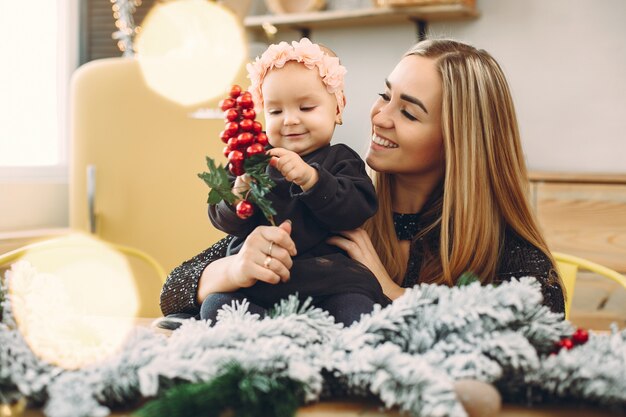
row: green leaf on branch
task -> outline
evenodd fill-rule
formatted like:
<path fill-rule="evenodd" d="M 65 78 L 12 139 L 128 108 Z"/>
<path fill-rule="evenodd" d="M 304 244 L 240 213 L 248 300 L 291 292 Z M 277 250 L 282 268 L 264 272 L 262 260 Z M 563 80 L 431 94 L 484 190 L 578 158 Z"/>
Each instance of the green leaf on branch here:
<path fill-rule="evenodd" d="M 198 177 L 202 179 L 210 188 L 208 199 L 208 204 L 216 204 L 223 200 L 232 205 L 238 198 L 232 193 L 231 184 L 226 170 L 222 165 L 216 166 L 215 162 L 212 158 L 206 157 L 208 172 L 203 172 L 198 174 Z"/>
<path fill-rule="evenodd" d="M 247 199 L 260 208 L 266 218 L 272 223 L 272 217 L 277 213 L 272 206 L 270 200 L 264 196 L 271 191 L 269 187 L 265 187 L 260 184 L 256 182 L 251 182 L 251 187 Z"/>
<path fill-rule="evenodd" d="M 471 272 L 464 272 L 459 278 L 456 283 L 456 286 L 460 287 L 464 286 L 469 285 L 474 282 L 480 282 L 480 278 L 475 274 Z"/>

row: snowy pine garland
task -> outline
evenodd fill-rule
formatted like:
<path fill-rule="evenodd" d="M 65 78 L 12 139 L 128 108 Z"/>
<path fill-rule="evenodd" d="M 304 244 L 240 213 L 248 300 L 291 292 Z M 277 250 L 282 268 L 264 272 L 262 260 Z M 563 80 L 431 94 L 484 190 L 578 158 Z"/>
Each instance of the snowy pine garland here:
<path fill-rule="evenodd" d="M 36 404 L 46 403 L 44 411 L 48 417 L 107 416 L 112 408 L 135 406 L 147 399 L 177 397 L 167 391 L 178 385 L 182 395 L 191 395 L 185 384 L 219 384 L 232 366 L 257 381 L 284 381 L 284 385 L 261 385 L 249 395 L 260 407 L 264 397 L 288 385 L 302 388 L 302 402 L 320 400 L 331 375 L 340 388 L 355 395 L 376 395 L 388 407 L 397 407 L 415 416 L 466 416 L 452 387 L 455 379 L 470 378 L 492 383 L 511 380 L 560 398 L 571 398 L 620 407 L 626 402 L 626 330 L 608 335 L 593 335 L 587 344 L 550 356 L 555 342 L 572 334 L 572 326 L 541 304 L 540 284 L 533 278 L 521 278 L 496 286 L 481 286 L 477 283 L 453 288 L 423 284 L 412 288 L 386 308 L 379 308 L 348 329 L 337 325 L 327 313 L 291 297 L 277 305 L 271 316 L 263 319 L 248 312 L 246 302 L 224 307 L 214 328 L 205 322 L 189 320 L 167 337 L 144 328 L 137 328 L 120 351 L 105 361 L 68 372 L 36 359 L 17 330 L 9 303 L 5 299 L 3 322 L 0 326 L 0 392 L 6 400 L 24 396 Z M 29 279 L 29 275 L 14 274 L 10 279 Z"/>

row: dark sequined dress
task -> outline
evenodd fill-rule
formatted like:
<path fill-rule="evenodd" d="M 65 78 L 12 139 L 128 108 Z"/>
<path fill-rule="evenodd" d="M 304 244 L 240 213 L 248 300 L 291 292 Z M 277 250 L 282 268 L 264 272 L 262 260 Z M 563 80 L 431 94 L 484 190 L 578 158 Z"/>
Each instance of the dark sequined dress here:
<path fill-rule="evenodd" d="M 507 228 L 505 232 L 504 241 L 496 274 L 495 282 L 501 282 L 509 280 L 514 277 L 518 278 L 528 276 L 536 277 L 541 284 L 545 305 L 555 312 L 564 312 L 565 306 L 563 293 L 560 285 L 550 278 L 554 272 L 554 268 L 549 259 L 538 249 Z M 175 268 L 168 277 L 162 289 L 160 302 L 163 314 L 184 313 L 195 315 L 199 313 L 200 307 L 196 300 L 196 296 L 199 280 L 203 270 L 213 261 L 225 256 L 229 244 L 233 237 L 227 236 L 206 250 Z M 399 240 L 411 240 L 420 229 L 419 214 L 394 214 L 394 223 Z M 421 241 L 412 241 L 407 271 L 402 287 L 411 287 L 417 284 L 422 258 L 421 249 Z"/>

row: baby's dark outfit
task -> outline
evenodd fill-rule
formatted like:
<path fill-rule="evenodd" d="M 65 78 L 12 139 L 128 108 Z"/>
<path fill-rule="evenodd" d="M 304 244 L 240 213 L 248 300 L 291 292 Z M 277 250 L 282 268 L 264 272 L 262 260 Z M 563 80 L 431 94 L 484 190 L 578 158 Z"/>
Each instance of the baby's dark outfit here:
<path fill-rule="evenodd" d="M 335 313 L 333 306 L 344 304 L 335 302 L 332 298 L 341 294 L 358 294 L 371 301 L 370 306 L 363 309 L 371 311 L 374 303 L 385 305 L 389 302 L 375 276 L 362 264 L 349 258 L 343 250 L 325 241 L 337 231 L 356 229 L 377 211 L 377 202 L 375 189 L 365 170 L 365 164 L 355 151 L 343 144 L 325 146 L 301 158 L 318 171 L 319 180 L 311 189 L 304 191 L 297 185 L 286 180 L 278 170 L 268 165 L 267 173 L 276 184 L 267 196 L 277 213 L 273 219 L 279 224 L 288 219 L 292 222 L 292 238 L 299 253 L 294 257 L 289 281 L 275 285 L 259 282 L 249 288 L 243 288 L 234 293 L 222 294 L 213 298 L 222 303 L 226 296 L 233 300 L 245 298 L 263 309 L 271 308 L 275 303 L 291 294 L 297 293 L 301 299 L 312 297 L 314 304 L 321 307 L 325 305 L 331 314 Z M 239 219 L 232 205 L 222 202 L 209 206 L 209 217 L 215 227 L 233 236 L 226 251 L 226 256 L 238 253 L 246 238 L 257 226 L 270 224 L 258 209 L 250 219 Z M 207 306 L 216 300 L 208 300 L 202 310 L 202 316 L 213 317 L 214 306 Z"/>

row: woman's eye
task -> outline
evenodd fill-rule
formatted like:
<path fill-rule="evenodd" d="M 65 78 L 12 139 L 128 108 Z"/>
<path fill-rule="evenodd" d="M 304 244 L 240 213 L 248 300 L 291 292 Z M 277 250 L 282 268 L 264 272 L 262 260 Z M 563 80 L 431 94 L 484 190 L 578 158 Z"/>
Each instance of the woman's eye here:
<path fill-rule="evenodd" d="M 377 94 L 385 101 L 388 102 L 390 99 L 389 95 L 386 93 L 381 93 Z"/>
<path fill-rule="evenodd" d="M 406 110 L 402 109 L 404 110 L 401 110 L 402 114 L 408 119 L 412 121 L 417 121 L 418 119 Z"/>

